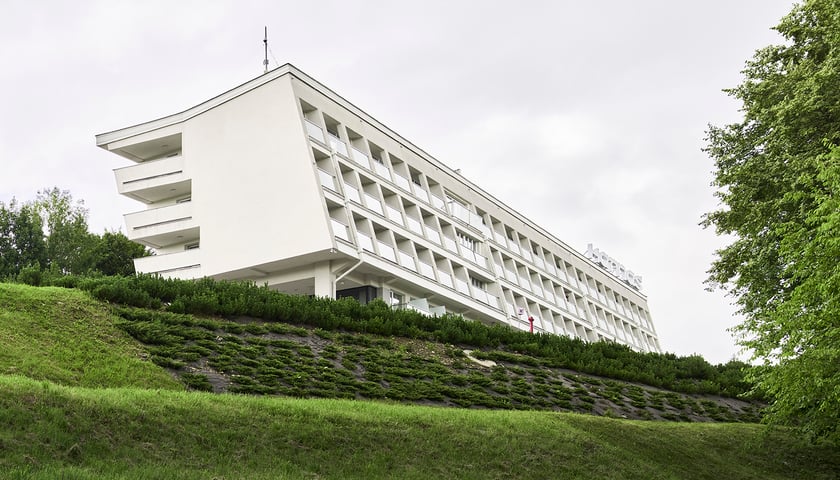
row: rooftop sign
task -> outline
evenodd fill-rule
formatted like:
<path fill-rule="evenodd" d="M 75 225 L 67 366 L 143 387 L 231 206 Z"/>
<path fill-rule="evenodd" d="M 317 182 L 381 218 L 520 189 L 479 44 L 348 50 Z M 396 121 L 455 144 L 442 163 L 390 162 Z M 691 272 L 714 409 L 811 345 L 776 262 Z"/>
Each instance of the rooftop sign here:
<path fill-rule="evenodd" d="M 585 254 L 586 257 L 602 267 L 607 271 L 626 283 L 631 287 L 637 290 L 641 290 L 642 277 L 627 269 L 621 264 L 605 253 L 596 248 L 590 243 Z"/>

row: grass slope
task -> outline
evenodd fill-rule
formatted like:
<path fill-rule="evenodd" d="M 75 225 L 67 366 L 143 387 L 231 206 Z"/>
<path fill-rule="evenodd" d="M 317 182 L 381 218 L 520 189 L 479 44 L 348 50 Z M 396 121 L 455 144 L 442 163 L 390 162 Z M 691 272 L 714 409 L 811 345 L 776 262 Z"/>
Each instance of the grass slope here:
<path fill-rule="evenodd" d="M 182 385 L 163 370 L 142 358 L 144 351 L 129 335 L 114 326 L 118 318 L 113 316 L 109 307 L 91 299 L 89 295 L 81 291 L 49 287 L 38 288 L 0 282 L 0 373 L 25 375 L 31 379 L 46 380 L 65 385 L 91 387 L 128 387 L 135 386 L 149 388 L 183 389 Z"/>
<path fill-rule="evenodd" d="M 283 479 L 322 478 L 361 479 L 390 478 L 413 479 L 446 478 L 477 479 L 510 478 L 549 479 L 774 479 L 807 478 L 814 480 L 835 478 L 840 465 L 840 454 L 834 449 L 802 446 L 780 432 L 770 432 L 756 424 L 692 424 L 619 420 L 593 416 L 551 412 L 487 411 L 411 406 L 347 400 L 308 400 L 133 389 L 89 389 L 59 386 L 15 376 L 0 376 L 0 450 L 0 466 L 6 478 L 36 479 L 153 478 L 198 479 L 216 478 Z"/>
<path fill-rule="evenodd" d="M 409 406 L 385 402 L 326 399 L 297 399 L 188 392 L 167 372 L 149 360 L 155 355 L 116 326 L 127 321 L 113 314 L 115 308 L 99 303 L 80 291 L 0 284 L 0 469 L 2 478 L 39 479 L 159 478 L 163 479 L 410 478 L 719 479 L 835 478 L 840 466 L 840 452 L 835 448 L 802 445 L 781 430 L 771 431 L 758 424 L 643 422 L 557 412 L 482 410 Z M 401 347 L 373 337 L 328 338 L 288 325 L 286 335 L 337 347 L 335 364 L 345 364 L 355 345 L 382 342 L 378 355 L 391 363 L 384 350 Z M 258 355 L 262 332 L 254 332 L 245 353 Z M 146 334 L 156 336 L 161 331 L 146 329 Z M 292 346 L 282 341 L 271 348 Z"/>

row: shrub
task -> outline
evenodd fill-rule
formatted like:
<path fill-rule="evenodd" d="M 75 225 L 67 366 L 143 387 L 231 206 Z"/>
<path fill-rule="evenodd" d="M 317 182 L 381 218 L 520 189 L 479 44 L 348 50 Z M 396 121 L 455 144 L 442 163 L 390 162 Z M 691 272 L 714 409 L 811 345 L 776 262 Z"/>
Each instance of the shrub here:
<path fill-rule="evenodd" d="M 24 284 L 32 286 L 41 286 L 43 277 L 44 276 L 39 263 L 37 262 L 33 265 L 27 266 L 21 269 L 17 276 L 17 281 Z"/>

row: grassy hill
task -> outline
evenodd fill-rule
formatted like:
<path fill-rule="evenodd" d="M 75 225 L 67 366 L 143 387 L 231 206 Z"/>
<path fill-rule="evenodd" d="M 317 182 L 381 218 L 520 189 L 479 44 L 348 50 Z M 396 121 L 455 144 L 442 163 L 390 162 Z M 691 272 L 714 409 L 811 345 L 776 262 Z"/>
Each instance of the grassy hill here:
<path fill-rule="evenodd" d="M 92 299 L 82 291 L 51 287 L 35 288 L 23 285 L 0 283 L 0 373 L 21 375 L 38 380 L 45 380 L 66 385 L 89 387 L 132 387 L 171 389 L 183 389 L 182 384 L 153 364 L 143 360 L 145 349 L 116 325 L 119 319 L 107 305 Z"/>
<path fill-rule="evenodd" d="M 195 479 L 220 478 L 279 479 L 329 478 L 350 479 L 394 478 L 407 479 L 451 478 L 468 479 L 518 478 L 539 479 L 789 479 L 793 478 L 834 479 L 840 466 L 837 450 L 803 446 L 780 432 L 768 432 L 757 424 L 683 423 L 621 420 L 586 415 L 543 412 L 473 410 L 414 406 L 345 400 L 308 400 L 139 389 L 90 389 L 66 387 L 6 375 L 0 378 L 1 467 L 5 478 L 70 479 L 128 478 Z"/>
<path fill-rule="evenodd" d="M 98 302 L 79 290 L 0 284 L 0 468 L 5 478 L 512 478 L 657 478 L 830 479 L 840 470 L 840 453 L 836 448 L 801 444 L 782 430 L 769 431 L 762 425 L 747 423 L 693 423 L 627 420 L 555 411 L 559 410 L 620 413 L 619 404 L 647 411 L 691 415 L 686 398 L 696 399 L 697 414 L 706 409 L 700 397 L 571 372 L 546 365 L 542 359 L 491 349 L 485 353 L 500 362 L 494 369 L 479 366 L 450 344 L 367 334 L 361 335 L 250 320 L 195 316 L 114 306 Z M 452 408 L 401 405 L 393 400 L 459 406 L 457 388 L 436 402 L 425 397 L 452 380 L 472 382 L 460 390 L 485 393 L 495 403 L 507 398 L 525 411 Z M 182 380 L 193 387 L 232 391 L 275 389 L 267 393 L 308 395 L 315 390 L 325 393 L 328 385 L 345 396 L 382 400 L 296 399 L 282 397 L 186 392 Z M 391 398 L 363 393 L 373 385 L 411 398 Z M 585 391 L 592 401 L 575 401 L 575 390 Z M 573 408 L 543 404 L 566 399 Z M 275 362 L 273 372 L 258 372 L 269 364 L 264 358 Z M 546 384 L 569 396 L 553 394 Z"/>

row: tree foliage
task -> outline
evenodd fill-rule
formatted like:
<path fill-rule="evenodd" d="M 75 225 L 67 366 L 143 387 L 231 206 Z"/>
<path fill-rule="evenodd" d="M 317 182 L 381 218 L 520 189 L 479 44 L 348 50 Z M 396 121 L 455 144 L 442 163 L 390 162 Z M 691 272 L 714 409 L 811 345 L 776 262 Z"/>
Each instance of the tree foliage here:
<path fill-rule="evenodd" d="M 90 268 L 93 261 L 93 251 L 96 247 L 98 238 L 90 233 L 87 221 L 88 213 L 82 200 L 74 201 L 69 191 L 54 187 L 39 191 L 33 205 L 42 217 L 46 236 L 47 252 L 50 269 L 65 274 L 81 274 Z"/>
<path fill-rule="evenodd" d="M 742 84 L 725 92 L 742 102 L 743 120 L 738 123 L 709 129 L 706 150 L 716 163 L 714 186 L 722 207 L 704 216 L 703 226 L 714 226 L 719 234 L 734 235 L 735 241 L 718 251 L 707 282 L 727 289 L 736 300 L 746 320 L 736 328 L 740 343 L 765 363 L 765 368 L 757 370 L 757 386 L 774 399 L 767 418 L 774 422 L 798 425 L 815 438 L 836 438 L 840 421 L 840 275 L 837 269 L 840 262 L 840 173 L 838 148 L 840 141 L 840 4 L 835 0 L 808 0 L 794 7 L 776 28 L 787 43 L 761 48 L 746 65 Z"/>
<path fill-rule="evenodd" d="M 40 279 L 42 271 L 54 275 L 97 273 L 107 275 L 130 275 L 134 273 L 133 259 L 150 254 L 143 246 L 129 241 L 122 233 L 106 231 L 102 236 L 90 232 L 88 225 L 88 211 L 81 200 L 75 201 L 70 192 L 55 187 L 39 191 L 34 201 L 22 203 L 13 198 L 7 205 L 0 201 L 0 279 L 18 279 L 28 283 L 37 283 L 32 279 Z"/>
<path fill-rule="evenodd" d="M 25 267 L 40 267 L 46 264 L 47 260 L 46 242 L 43 235 L 41 218 L 34 207 L 29 204 L 20 204 L 13 198 L 8 205 L 0 201 L 0 278 L 15 276 Z"/>

